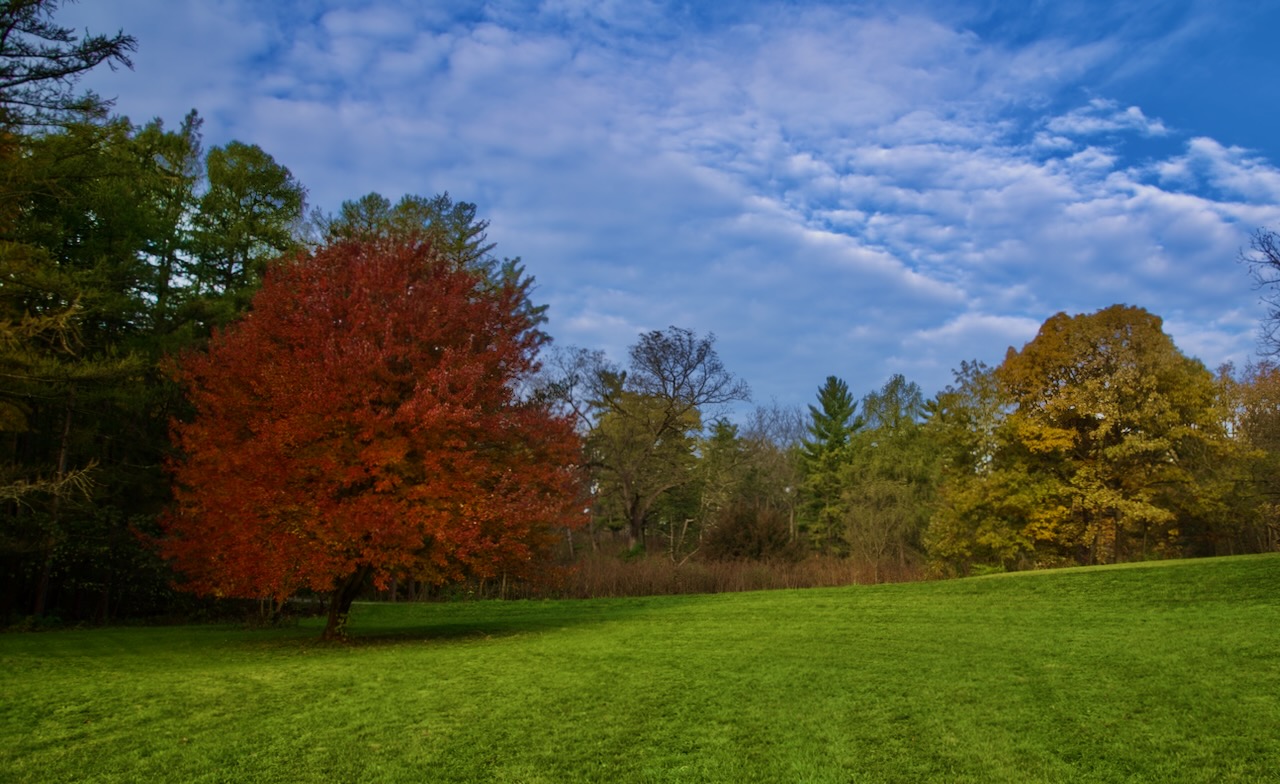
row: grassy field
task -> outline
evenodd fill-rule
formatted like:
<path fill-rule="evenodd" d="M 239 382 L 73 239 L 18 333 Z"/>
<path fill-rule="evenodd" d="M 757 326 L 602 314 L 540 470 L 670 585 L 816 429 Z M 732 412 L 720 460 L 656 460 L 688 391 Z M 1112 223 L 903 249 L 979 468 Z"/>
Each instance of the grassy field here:
<path fill-rule="evenodd" d="M 935 583 L 617 600 L 357 606 L 350 646 L 319 645 L 317 624 L 264 632 L 225 627 L 121 628 L 0 636 L 0 781 L 464 782 L 882 782 L 1179 782 L 1280 781 L 1280 555 L 988 577 Z"/>

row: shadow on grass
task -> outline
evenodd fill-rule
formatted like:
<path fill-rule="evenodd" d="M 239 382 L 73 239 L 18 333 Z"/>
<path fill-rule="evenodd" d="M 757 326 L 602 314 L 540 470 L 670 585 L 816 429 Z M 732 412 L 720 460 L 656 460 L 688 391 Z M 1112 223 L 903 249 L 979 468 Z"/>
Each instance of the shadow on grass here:
<path fill-rule="evenodd" d="M 298 630 L 315 633 L 314 645 L 322 647 L 372 647 L 410 642 L 457 642 L 496 639 L 536 633 L 553 633 L 574 627 L 623 622 L 659 609 L 697 602 L 706 598 L 697 595 L 596 600 L 514 601 L 487 600 L 455 603 L 357 603 L 353 608 L 349 629 L 349 639 L 344 642 L 325 642 L 318 639 L 324 624 L 324 618 L 309 619 L 299 625 Z"/>

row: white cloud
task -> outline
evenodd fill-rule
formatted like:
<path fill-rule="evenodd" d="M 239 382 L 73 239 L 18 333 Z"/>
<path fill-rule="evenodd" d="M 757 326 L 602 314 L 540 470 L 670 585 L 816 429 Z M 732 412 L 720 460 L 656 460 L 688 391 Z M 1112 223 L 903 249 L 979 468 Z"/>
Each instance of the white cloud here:
<path fill-rule="evenodd" d="M 1255 153 L 1209 138 L 1187 138 L 1131 102 L 1076 98 L 1082 78 L 1127 57 L 1122 33 L 1076 41 L 1062 34 L 1015 42 L 985 38 L 927 1 L 899 11 L 763 4 L 736 9 L 731 24 L 695 19 L 655 4 L 547 0 L 539 8 L 498 2 L 464 15 L 414 3 L 309 6 L 188 2 L 167 3 L 159 16 L 145 3 L 120 2 L 117 22 L 143 38 L 137 73 L 104 77 L 102 92 L 121 94 L 121 108 L 140 118 L 158 114 L 176 120 L 192 104 L 206 115 L 210 143 L 237 137 L 260 144 L 294 171 L 326 209 L 374 189 L 390 196 L 443 191 L 478 203 L 500 252 L 523 256 L 551 307 L 551 328 L 562 341 L 619 352 L 641 330 L 676 324 L 719 334 L 723 358 L 765 398 L 804 402 L 832 372 L 870 390 L 895 370 L 913 373 L 926 389 L 940 388 L 957 362 L 975 356 L 994 362 L 1058 310 L 1081 313 L 1126 300 L 1170 318 L 1181 346 L 1213 363 L 1252 345 L 1253 293 L 1234 258 L 1252 228 L 1280 223 L 1280 169 Z M 1139 165 L 1122 148 L 1134 140 L 1166 145 Z"/>
<path fill-rule="evenodd" d="M 995 365 L 1002 360 L 1007 348 L 1020 348 L 1035 336 L 1042 322 L 1040 318 L 994 314 L 971 311 L 960 314 L 937 326 L 916 330 L 902 341 L 900 350 L 889 363 L 901 372 L 927 373 L 931 378 L 950 378 L 950 372 L 959 366 L 961 361 L 976 359 Z"/>
<path fill-rule="evenodd" d="M 1121 109 L 1117 102 L 1096 97 L 1086 106 L 1078 108 L 1064 115 L 1049 119 L 1043 126 L 1050 132 L 1064 136 L 1083 136 L 1124 132 L 1134 132 L 1149 136 L 1165 136 L 1170 132 L 1160 120 L 1146 117 L 1140 107 L 1132 106 Z"/>
<path fill-rule="evenodd" d="M 1189 141 L 1186 154 L 1160 163 L 1157 170 L 1162 180 L 1171 184 L 1190 184 L 1199 179 L 1211 187 L 1220 190 L 1226 197 L 1251 202 L 1280 202 L 1280 171 L 1275 165 L 1240 147 L 1226 146 L 1213 139 L 1198 137 Z"/>

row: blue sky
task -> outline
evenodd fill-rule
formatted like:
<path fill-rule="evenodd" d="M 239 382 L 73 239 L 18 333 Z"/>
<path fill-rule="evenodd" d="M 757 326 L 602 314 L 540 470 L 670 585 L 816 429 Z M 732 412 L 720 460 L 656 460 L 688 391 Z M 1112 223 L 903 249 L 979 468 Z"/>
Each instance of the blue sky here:
<path fill-rule="evenodd" d="M 134 71 L 98 72 L 85 81 L 138 123 L 158 116 L 175 125 L 190 107 L 204 115 L 207 146 L 237 139 L 262 146 L 308 186 L 311 204 L 330 210 L 369 191 L 450 195 L 477 204 L 502 255 L 522 256 L 550 308 L 550 330 L 559 343 L 602 349 L 618 360 L 641 331 L 674 325 L 715 333 L 722 360 L 752 386 L 756 403 L 809 404 L 826 375 L 839 375 L 860 395 L 900 372 L 933 394 L 964 359 L 998 362 L 1056 312 L 1082 313 L 1123 302 L 1160 314 L 1179 347 L 1211 366 L 1250 358 L 1262 308 L 1237 255 L 1257 227 L 1280 227 L 1280 57 L 1273 52 L 1280 4 L 1256 0 L 1089 0 L 680 3 L 632 0 L 461 3 L 216 0 L 88 0 L 62 8 L 58 21 L 97 32 L 121 28 L 140 39 Z"/>

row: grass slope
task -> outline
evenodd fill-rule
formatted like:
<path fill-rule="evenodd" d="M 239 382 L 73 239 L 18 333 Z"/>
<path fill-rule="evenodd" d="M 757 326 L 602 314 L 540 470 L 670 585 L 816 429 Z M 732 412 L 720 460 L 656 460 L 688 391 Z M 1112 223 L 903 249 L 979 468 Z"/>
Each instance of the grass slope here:
<path fill-rule="evenodd" d="M 254 632 L 227 627 L 123 628 L 0 636 L 0 781 L 223 781 L 770 782 L 1277 781 L 1280 773 L 1280 555 L 1015 575 L 921 584 L 619 600 L 358 606 L 352 622 L 358 641 L 346 647 L 316 644 L 317 626 Z"/>

